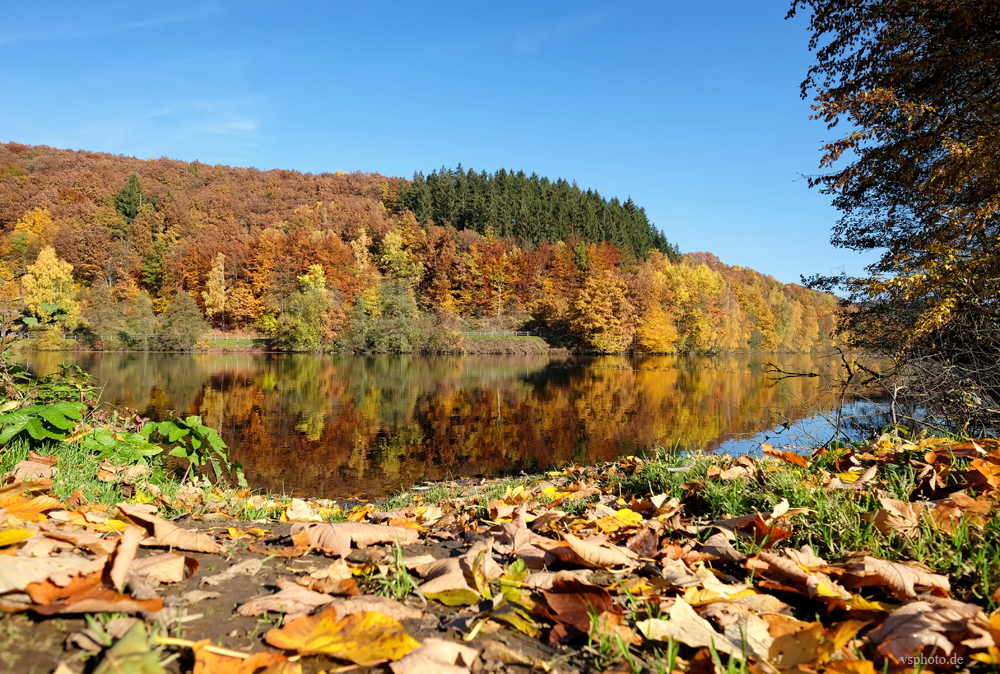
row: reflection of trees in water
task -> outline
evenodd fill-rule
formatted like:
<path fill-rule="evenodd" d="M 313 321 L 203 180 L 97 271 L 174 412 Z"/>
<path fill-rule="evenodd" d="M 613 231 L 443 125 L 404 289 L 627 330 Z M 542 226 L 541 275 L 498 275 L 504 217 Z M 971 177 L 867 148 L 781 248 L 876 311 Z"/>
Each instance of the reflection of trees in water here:
<path fill-rule="evenodd" d="M 836 394 L 828 389 L 835 365 L 809 356 L 775 356 L 783 369 L 799 372 L 830 368 L 824 377 L 786 379 L 780 383 L 763 376 L 764 359 L 741 356 L 710 358 L 656 357 L 575 357 L 557 361 L 538 356 L 400 357 L 348 357 L 297 355 L 37 354 L 32 358 L 40 370 L 71 359 L 109 383 L 104 397 L 162 418 L 171 408 L 180 413 L 198 413 L 219 430 L 256 485 L 273 490 L 312 494 L 385 493 L 413 481 L 569 462 L 594 462 L 660 445 L 705 446 L 727 438 L 753 436 L 777 411 L 792 421 L 836 406 Z"/>

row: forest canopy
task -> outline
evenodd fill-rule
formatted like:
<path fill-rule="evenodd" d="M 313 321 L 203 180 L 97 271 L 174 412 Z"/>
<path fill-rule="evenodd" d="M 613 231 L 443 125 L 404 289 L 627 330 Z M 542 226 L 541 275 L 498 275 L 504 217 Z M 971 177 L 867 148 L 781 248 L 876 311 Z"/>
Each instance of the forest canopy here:
<path fill-rule="evenodd" d="M 192 307 L 213 327 L 266 333 L 287 350 L 338 349 L 352 351 L 439 351 L 453 348 L 461 331 L 527 329 L 547 335 L 552 343 L 604 352 L 622 351 L 715 353 L 750 349 L 806 351 L 829 346 L 837 306 L 834 297 L 721 262 L 709 253 L 681 254 L 629 198 L 624 204 L 568 183 L 503 171 L 492 174 L 443 169 L 412 181 L 369 173 L 305 174 L 287 170 L 266 171 L 164 159 L 142 159 L 8 143 L 0 145 L 0 275 L 6 280 L 43 261 L 71 275 L 82 328 L 98 336 L 116 335 L 135 349 L 169 342 L 189 348 L 200 321 Z"/>
<path fill-rule="evenodd" d="M 554 182 L 533 173 L 528 177 L 523 171 L 513 172 L 502 169 L 494 173 L 467 171 L 459 164 L 455 170 L 444 167 L 425 176 L 420 172 L 415 173 L 412 182 L 399 184 L 398 205 L 412 211 L 420 224 L 450 224 L 459 229 L 469 228 L 485 235 L 490 228 L 500 238 L 512 237 L 532 245 L 545 241 L 565 241 L 575 234 L 592 243 L 612 242 L 620 251 L 627 251 L 635 258 L 644 258 L 650 250 L 657 250 L 674 260 L 680 257 L 679 251 L 649 220 L 644 209 L 636 205 L 630 197 L 623 204 L 615 197 L 609 201 L 593 190 L 582 191 L 576 184 L 559 179 Z"/>

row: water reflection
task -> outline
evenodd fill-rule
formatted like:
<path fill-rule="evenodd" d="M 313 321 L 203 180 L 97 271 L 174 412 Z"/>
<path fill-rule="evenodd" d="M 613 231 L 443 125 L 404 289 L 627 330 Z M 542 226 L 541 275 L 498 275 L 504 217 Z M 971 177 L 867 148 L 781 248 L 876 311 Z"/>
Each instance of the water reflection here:
<path fill-rule="evenodd" d="M 218 428 L 255 486 L 286 493 L 333 497 L 354 494 L 382 495 L 415 482 L 572 462 L 596 462 L 660 445 L 736 449 L 748 446 L 750 439 L 786 420 L 798 429 L 818 428 L 813 415 L 835 409 L 840 398 L 829 386 L 835 374 L 836 361 L 804 355 L 755 357 L 607 357 L 551 359 L 547 356 L 387 357 L 352 357 L 296 355 L 45 353 L 30 354 L 32 368 L 50 372 L 60 363 L 77 363 L 105 383 L 104 400 L 137 409 L 157 420 L 172 410 L 179 414 L 201 414 L 208 425 Z M 821 372 L 821 377 L 792 378 L 777 382 L 762 373 L 768 359 L 790 372 Z"/>

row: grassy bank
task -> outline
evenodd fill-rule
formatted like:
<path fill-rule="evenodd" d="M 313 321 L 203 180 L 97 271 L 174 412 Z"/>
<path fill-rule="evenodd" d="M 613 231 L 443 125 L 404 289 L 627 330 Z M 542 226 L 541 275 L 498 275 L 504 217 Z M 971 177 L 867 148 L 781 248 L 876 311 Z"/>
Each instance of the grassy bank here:
<path fill-rule="evenodd" d="M 548 353 L 550 348 L 545 340 L 536 336 L 512 336 L 498 335 L 494 336 L 486 335 L 479 336 L 465 335 L 457 352 L 471 354 L 539 354 Z"/>

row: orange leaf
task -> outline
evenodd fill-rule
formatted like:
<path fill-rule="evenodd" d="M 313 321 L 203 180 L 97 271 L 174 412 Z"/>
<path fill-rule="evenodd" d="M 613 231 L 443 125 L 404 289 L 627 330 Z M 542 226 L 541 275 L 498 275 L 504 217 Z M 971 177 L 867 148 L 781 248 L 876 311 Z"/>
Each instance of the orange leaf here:
<path fill-rule="evenodd" d="M 356 613 L 338 621 L 336 609 L 328 609 L 320 613 L 295 619 L 283 627 L 270 630 L 266 636 L 266 641 L 273 646 L 286 650 L 293 650 L 303 655 L 324 654 L 350 661 L 363 666 L 369 666 L 389 660 L 397 660 L 421 645 L 406 633 L 401 623 L 376 611 Z"/>
<path fill-rule="evenodd" d="M 265 671 L 270 672 L 273 665 L 288 662 L 284 655 L 272 653 L 257 653 L 245 658 L 239 658 L 218 654 L 206 649 L 211 644 L 210 640 L 206 639 L 195 643 L 192 647 L 195 657 L 194 674 L 256 674 L 260 669 L 269 668 Z M 295 672 L 301 672 L 301 665 L 297 663 L 288 663 L 298 668 L 283 670 L 288 674 Z"/>
<path fill-rule="evenodd" d="M 808 459 L 804 456 L 793 452 L 780 450 L 773 448 L 773 446 L 767 443 L 762 443 L 762 449 L 765 455 L 780 459 L 801 467 L 808 467 L 809 463 Z"/>
<path fill-rule="evenodd" d="M 18 495 L 0 502 L 0 509 L 6 510 L 7 517 L 13 517 L 23 521 L 44 521 L 48 519 L 40 513 L 62 507 L 62 503 L 55 498 L 45 495 L 40 495 L 30 499 Z"/>
<path fill-rule="evenodd" d="M 978 471 L 985 478 L 989 485 L 995 489 L 1000 489 L 1000 465 L 989 463 L 980 459 L 976 459 L 971 462 L 971 467 Z"/>
<path fill-rule="evenodd" d="M 45 616 L 63 613 L 121 612 L 125 613 L 156 612 L 163 608 L 163 601 L 159 599 L 137 600 L 128 595 L 103 587 L 102 573 L 97 572 L 85 576 L 75 575 L 65 587 L 56 586 L 51 580 L 29 584 L 26 589 L 29 595 L 37 605 L 30 608 L 37 613 Z"/>

